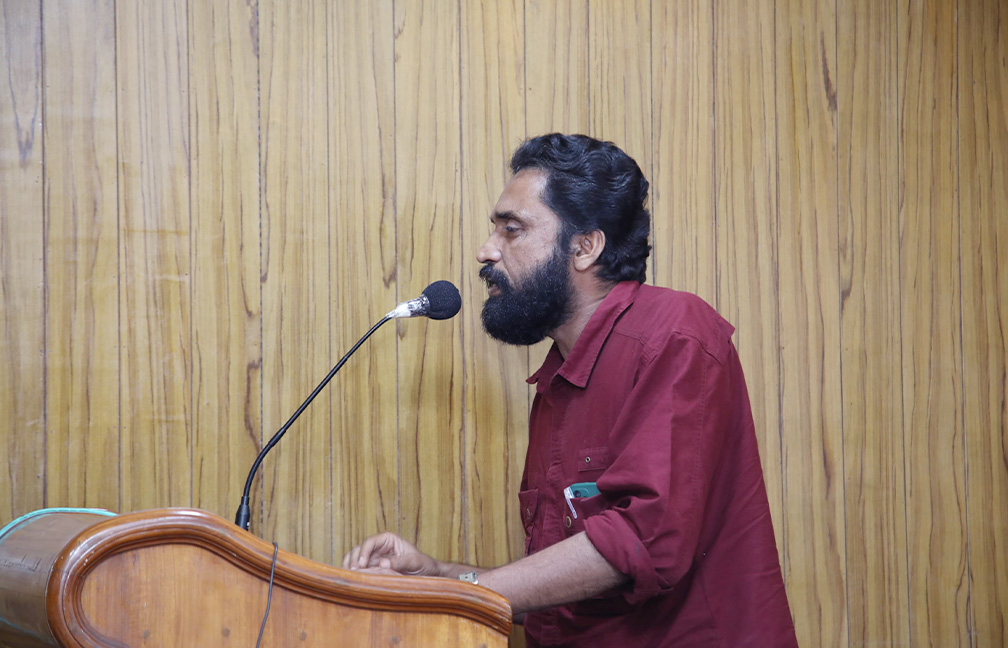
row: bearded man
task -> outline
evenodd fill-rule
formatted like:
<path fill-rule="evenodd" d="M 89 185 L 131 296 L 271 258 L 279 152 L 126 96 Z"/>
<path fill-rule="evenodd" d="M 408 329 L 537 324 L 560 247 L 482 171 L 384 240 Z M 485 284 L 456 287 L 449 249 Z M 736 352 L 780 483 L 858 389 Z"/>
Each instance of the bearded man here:
<path fill-rule="evenodd" d="M 730 338 L 735 329 L 697 296 L 644 284 L 649 247 L 648 183 L 635 162 L 615 145 L 584 136 L 551 134 L 525 141 L 511 157 L 512 174 L 491 215 L 493 231 L 476 255 L 489 293 L 481 315 L 486 332 L 507 344 L 530 345 L 550 336 L 554 343 L 541 368 L 528 380 L 537 386 L 529 424 L 529 443 L 519 500 L 526 536 L 526 557 L 493 569 L 437 561 L 390 532 L 369 538 L 345 555 L 343 567 L 406 574 L 462 578 L 504 594 L 524 626 L 529 646 L 797 646 L 780 568 L 746 386 L 738 356 Z"/>

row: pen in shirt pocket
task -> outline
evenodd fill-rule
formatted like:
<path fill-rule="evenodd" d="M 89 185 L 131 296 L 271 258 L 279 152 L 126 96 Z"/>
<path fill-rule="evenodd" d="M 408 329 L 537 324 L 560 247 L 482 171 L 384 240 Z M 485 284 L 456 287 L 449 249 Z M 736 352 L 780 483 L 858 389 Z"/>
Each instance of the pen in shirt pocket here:
<path fill-rule="evenodd" d="M 566 502 L 571 512 L 574 519 L 577 519 L 577 513 L 573 505 L 571 500 L 573 496 L 572 488 L 569 486 L 564 489 L 564 494 Z"/>
<path fill-rule="evenodd" d="M 595 482 L 578 482 L 566 487 L 563 492 L 566 502 L 572 513 L 574 519 L 577 519 L 577 513 L 572 503 L 572 498 L 583 498 L 598 495 L 599 491 Z"/>

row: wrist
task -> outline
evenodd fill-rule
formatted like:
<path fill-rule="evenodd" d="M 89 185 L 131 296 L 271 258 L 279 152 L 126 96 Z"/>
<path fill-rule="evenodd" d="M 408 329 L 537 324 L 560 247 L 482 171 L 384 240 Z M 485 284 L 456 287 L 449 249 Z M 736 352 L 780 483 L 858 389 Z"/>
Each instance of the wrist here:
<path fill-rule="evenodd" d="M 434 573 L 435 576 L 445 578 L 455 578 L 459 572 L 453 569 L 453 565 L 451 563 L 447 563 L 435 560 Z"/>
<path fill-rule="evenodd" d="M 438 570 L 437 575 L 444 578 L 458 579 L 462 574 L 469 572 L 475 572 L 479 574 L 485 571 L 471 565 L 459 563 L 443 562 L 437 562 Z"/>

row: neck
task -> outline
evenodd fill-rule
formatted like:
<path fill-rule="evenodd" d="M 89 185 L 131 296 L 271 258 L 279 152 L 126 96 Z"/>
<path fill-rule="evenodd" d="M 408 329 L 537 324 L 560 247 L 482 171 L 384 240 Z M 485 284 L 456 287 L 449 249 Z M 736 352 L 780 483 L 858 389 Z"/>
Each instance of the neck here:
<path fill-rule="evenodd" d="M 608 283 L 596 282 L 586 290 L 575 290 L 574 307 L 571 316 L 563 324 L 548 335 L 556 342 L 559 351 L 563 359 L 567 357 L 589 321 L 598 307 L 615 285 Z"/>

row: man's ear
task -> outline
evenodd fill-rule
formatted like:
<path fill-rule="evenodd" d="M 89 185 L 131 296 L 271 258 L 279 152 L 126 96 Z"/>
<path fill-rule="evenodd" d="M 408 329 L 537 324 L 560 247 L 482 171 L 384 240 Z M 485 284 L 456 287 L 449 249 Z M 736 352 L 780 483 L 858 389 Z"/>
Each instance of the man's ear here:
<path fill-rule="evenodd" d="M 606 242 L 604 233 L 600 230 L 594 230 L 586 234 L 576 234 L 571 241 L 574 245 L 573 256 L 574 269 L 580 272 L 584 272 L 592 267 L 598 259 L 604 249 Z"/>

